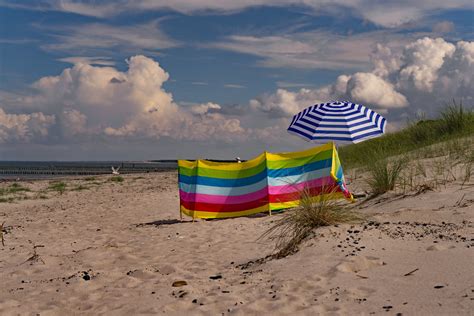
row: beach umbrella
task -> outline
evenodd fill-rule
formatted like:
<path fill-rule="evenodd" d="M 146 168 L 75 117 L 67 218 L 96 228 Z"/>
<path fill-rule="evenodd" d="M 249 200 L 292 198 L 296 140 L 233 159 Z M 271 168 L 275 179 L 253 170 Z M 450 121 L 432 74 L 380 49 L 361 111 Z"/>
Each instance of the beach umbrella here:
<path fill-rule="evenodd" d="M 386 119 L 379 114 L 362 105 L 346 101 L 342 102 L 336 101 L 318 104 L 309 107 L 298 113 L 294 116 L 288 129 L 289 133 L 297 135 L 308 141 L 318 143 L 324 143 L 330 141 L 340 144 L 356 143 L 382 135 L 385 131 Z"/>

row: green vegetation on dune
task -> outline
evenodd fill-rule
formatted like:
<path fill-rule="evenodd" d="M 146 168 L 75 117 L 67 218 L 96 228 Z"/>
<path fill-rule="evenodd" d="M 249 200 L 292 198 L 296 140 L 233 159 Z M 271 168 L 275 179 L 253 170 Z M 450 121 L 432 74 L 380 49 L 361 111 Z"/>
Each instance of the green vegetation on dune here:
<path fill-rule="evenodd" d="M 14 183 L 9 186 L 5 188 L 0 188 L 0 195 L 4 195 L 13 194 L 20 192 L 28 192 L 31 190 L 28 188 L 24 187 L 17 183 Z"/>
<path fill-rule="evenodd" d="M 371 165 L 374 161 L 408 153 L 415 150 L 435 144 L 472 136 L 474 135 L 474 112 L 472 108 L 468 109 L 454 102 L 453 105 L 446 107 L 441 113 L 440 118 L 433 120 L 422 120 L 412 123 L 406 128 L 398 132 L 390 133 L 378 138 L 372 139 L 361 143 L 346 146 L 339 149 L 339 156 L 343 165 L 346 170 L 358 167 L 365 167 Z"/>
<path fill-rule="evenodd" d="M 52 191 L 56 191 L 61 194 L 63 194 L 66 190 L 66 183 L 62 182 L 54 182 L 50 183 L 48 189 Z"/>
<path fill-rule="evenodd" d="M 114 176 L 110 178 L 109 181 L 113 182 L 117 182 L 120 183 L 124 181 L 124 178 L 121 176 Z"/>

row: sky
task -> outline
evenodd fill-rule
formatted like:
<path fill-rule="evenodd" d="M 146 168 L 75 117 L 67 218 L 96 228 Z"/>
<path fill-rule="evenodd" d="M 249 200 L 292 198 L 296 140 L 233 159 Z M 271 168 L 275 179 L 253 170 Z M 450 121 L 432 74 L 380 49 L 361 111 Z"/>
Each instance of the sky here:
<path fill-rule="evenodd" d="M 308 106 L 333 100 L 347 100 L 365 105 L 387 118 L 389 132 L 395 131 L 418 119 L 435 117 L 443 107 L 455 100 L 471 108 L 474 104 L 474 2 L 461 0 L 378 1 L 372 0 L 223 0 L 219 1 L 205 0 L 116 0 L 38 0 L 12 1 L 0 0 L 0 160 L 128 160 L 254 157 L 265 150 L 275 152 L 299 150 L 315 146 L 285 132 L 293 115 Z"/>

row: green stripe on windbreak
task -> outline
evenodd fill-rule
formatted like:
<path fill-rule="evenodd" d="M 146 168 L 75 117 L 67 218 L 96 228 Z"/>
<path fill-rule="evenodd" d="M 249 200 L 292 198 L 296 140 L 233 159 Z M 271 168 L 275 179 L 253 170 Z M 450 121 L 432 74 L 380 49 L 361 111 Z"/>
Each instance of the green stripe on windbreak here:
<path fill-rule="evenodd" d="M 179 166 L 178 170 L 179 174 L 185 175 L 188 176 L 195 176 L 197 173 L 197 167 L 193 168 L 188 168 L 181 166 Z"/>
<path fill-rule="evenodd" d="M 296 167 L 315 162 L 321 160 L 331 159 L 333 152 L 331 148 L 330 150 L 324 151 L 317 154 L 313 156 L 308 156 L 300 158 L 292 158 L 288 160 L 276 161 L 267 161 L 268 168 L 271 169 L 280 169 Z"/>
<path fill-rule="evenodd" d="M 220 170 L 207 168 L 203 168 L 199 167 L 198 170 L 198 174 L 199 176 L 215 178 L 230 179 L 236 179 L 245 178 L 253 176 L 262 172 L 266 169 L 265 161 L 263 161 L 258 165 L 251 168 L 239 170 Z"/>
<path fill-rule="evenodd" d="M 183 167 L 179 167 L 179 173 L 188 176 L 194 176 L 198 175 L 200 176 L 213 178 L 232 179 L 236 179 L 249 177 L 253 176 L 262 172 L 266 169 L 265 161 L 262 161 L 260 164 L 254 167 L 240 170 L 220 170 L 202 167 L 196 168 L 191 169 Z"/>

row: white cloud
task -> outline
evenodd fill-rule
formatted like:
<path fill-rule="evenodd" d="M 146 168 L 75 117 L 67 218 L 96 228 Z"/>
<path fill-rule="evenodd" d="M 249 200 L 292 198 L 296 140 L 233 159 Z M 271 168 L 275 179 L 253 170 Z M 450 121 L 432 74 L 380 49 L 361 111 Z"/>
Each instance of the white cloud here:
<path fill-rule="evenodd" d="M 208 113 L 213 110 L 220 110 L 221 108 L 221 106 L 217 104 L 209 102 L 204 104 L 199 104 L 191 106 L 190 112 L 197 115 L 202 115 Z"/>
<path fill-rule="evenodd" d="M 215 48 L 253 55 L 260 58 L 259 64 L 264 67 L 281 68 L 299 68 L 306 69 L 310 68 L 323 69 L 355 69 L 359 70 L 366 69 L 370 66 L 370 55 L 379 43 L 392 48 L 400 48 L 409 43 L 412 37 L 420 34 L 396 34 L 390 31 L 376 31 L 350 35 L 343 35 L 322 31 L 311 31 L 273 36 L 246 36 L 236 35 L 230 36 L 218 42 L 206 45 L 206 47 Z"/>
<path fill-rule="evenodd" d="M 159 139 L 163 137 L 184 140 L 195 140 L 218 139 L 227 141 L 238 140 L 246 133 L 239 120 L 219 113 L 221 108 L 219 104 L 209 103 L 185 107 L 174 102 L 172 95 L 163 89 L 163 84 L 170 76 L 153 60 L 141 55 L 132 57 L 127 61 L 129 69 L 124 73 L 112 67 L 98 67 L 85 63 L 78 63 L 71 68 L 67 68 L 58 76 L 43 77 L 31 86 L 38 92 L 19 101 L 32 109 L 41 110 L 40 113 L 29 114 L 21 117 L 24 121 L 32 114 L 37 121 L 40 114 L 44 117 L 58 117 L 57 127 L 62 137 L 82 137 L 94 135 L 128 138 L 142 138 Z M 23 121 L 13 120 L 9 117 L 8 129 L 12 129 L 16 121 L 20 127 Z"/>
<path fill-rule="evenodd" d="M 441 38 L 434 39 L 426 37 L 406 46 L 402 60 L 404 64 L 400 72 L 400 85 L 407 89 L 414 85 L 417 90 L 432 92 L 433 83 L 437 78 L 437 72 L 441 67 L 445 61 L 445 59 L 451 57 L 455 50 L 455 46 L 452 44 L 445 41 Z"/>
<path fill-rule="evenodd" d="M 171 10 L 187 14 L 201 14 L 209 12 L 213 14 L 226 14 L 248 8 L 263 6 L 273 7 L 302 6 L 308 8 L 307 13 L 311 14 L 331 13 L 335 15 L 349 11 L 358 16 L 379 25 L 390 27 L 421 19 L 441 10 L 460 9 L 473 9 L 473 1 L 465 0 L 455 0 L 447 1 L 439 0 L 401 1 L 390 0 L 382 1 L 360 0 L 245 0 L 238 1 L 232 0 L 196 0 L 192 1 L 184 0 L 136 0 L 102 1 L 96 2 L 72 0 L 41 0 L 36 2 L 36 6 L 27 6 L 5 2 L 0 3 L 5 6 L 18 6 L 29 9 L 48 10 L 56 10 L 97 17 L 113 16 L 124 12 L 137 11 L 164 10 Z"/>
<path fill-rule="evenodd" d="M 26 97 L 5 93 L 0 94 L 0 133 L 0 142 L 36 142 L 49 140 L 55 142 L 89 139 L 116 139 L 130 141 L 142 140 L 166 142 L 185 141 L 200 141 L 200 144 L 229 143 L 245 141 L 251 147 L 260 142 L 269 146 L 289 142 L 284 136 L 289 117 L 308 106 L 334 99 L 349 100 L 359 102 L 384 114 L 394 127 L 406 117 L 421 111 L 431 113 L 454 97 L 472 101 L 474 96 L 474 42 L 459 42 L 452 44 L 441 39 L 423 38 L 406 45 L 404 49 L 394 50 L 383 45 L 377 46 L 371 56 L 373 66 L 370 71 L 351 73 L 339 76 L 332 84 L 314 89 L 304 88 L 294 92 L 281 88 L 253 99 L 246 104 L 224 106 L 216 103 L 178 103 L 173 101 L 173 96 L 162 87 L 170 75 L 155 61 L 144 56 L 134 56 L 128 60 L 128 70 L 120 71 L 113 67 L 98 67 L 85 63 L 78 63 L 56 76 L 43 77 L 31 86 L 36 92 Z"/>
<path fill-rule="evenodd" d="M 59 117 L 60 121 L 61 129 L 64 136 L 74 136 L 82 134 L 88 133 L 87 128 L 87 117 L 83 114 L 77 110 L 71 109 L 65 109 Z"/>
<path fill-rule="evenodd" d="M 435 24 L 432 29 L 434 33 L 449 33 L 454 31 L 455 30 L 455 26 L 453 22 L 449 21 L 442 21 Z"/>
<path fill-rule="evenodd" d="M 35 140 L 40 140 L 45 138 L 48 136 L 49 128 L 54 124 L 55 120 L 54 115 L 45 115 L 42 113 L 18 114 L 8 114 L 0 107 L 0 143 L 4 143 L 29 142 Z"/>
<path fill-rule="evenodd" d="M 61 61 L 67 63 L 73 64 L 78 64 L 80 63 L 93 65 L 108 66 L 114 66 L 115 62 L 110 59 L 112 58 L 106 57 L 99 57 L 73 56 L 69 56 L 71 57 L 67 57 L 58 59 L 58 61 Z"/>
<path fill-rule="evenodd" d="M 418 112 L 433 113 L 447 101 L 454 99 L 474 100 L 474 42 L 467 42 L 461 41 L 454 45 L 440 38 L 435 39 L 426 37 L 405 45 L 405 49 L 395 52 L 384 45 L 377 45 L 371 56 L 373 66 L 371 71 L 339 76 L 335 82 L 327 86 L 315 89 L 302 89 L 296 92 L 291 92 L 284 89 L 278 89 L 274 94 L 267 94 L 250 101 L 250 106 L 255 110 L 266 113 L 271 117 L 290 117 L 302 109 L 313 104 L 334 99 L 350 100 L 354 102 L 358 102 L 377 109 L 395 121 L 400 120 L 401 108 L 405 114 Z"/>
<path fill-rule="evenodd" d="M 234 89 L 241 89 L 245 88 L 245 86 L 237 84 L 224 84 L 224 87 Z"/>
<path fill-rule="evenodd" d="M 151 22 L 128 26 L 115 26 L 99 23 L 95 23 L 78 26 L 65 26 L 53 29 L 49 27 L 37 26 L 52 34 L 56 41 L 51 43 L 40 46 L 47 51 L 59 51 L 75 53 L 79 51 L 82 53 L 90 51 L 95 52 L 105 49 L 116 49 L 120 48 L 126 51 L 149 50 L 154 50 L 165 49 L 175 47 L 180 45 L 180 43 L 168 37 L 160 28 L 159 21 L 157 20 Z"/>
<path fill-rule="evenodd" d="M 278 88 L 294 88 L 311 87 L 315 85 L 311 83 L 300 83 L 281 81 L 277 81 L 277 83 L 276 83 Z"/>
<path fill-rule="evenodd" d="M 352 75 L 347 84 L 347 88 L 346 93 L 349 95 L 351 100 L 356 100 L 364 104 L 373 104 L 383 108 L 391 108 L 404 107 L 408 105 L 407 99 L 403 95 L 396 91 L 393 85 L 380 77 L 372 73 L 357 73 Z"/>

